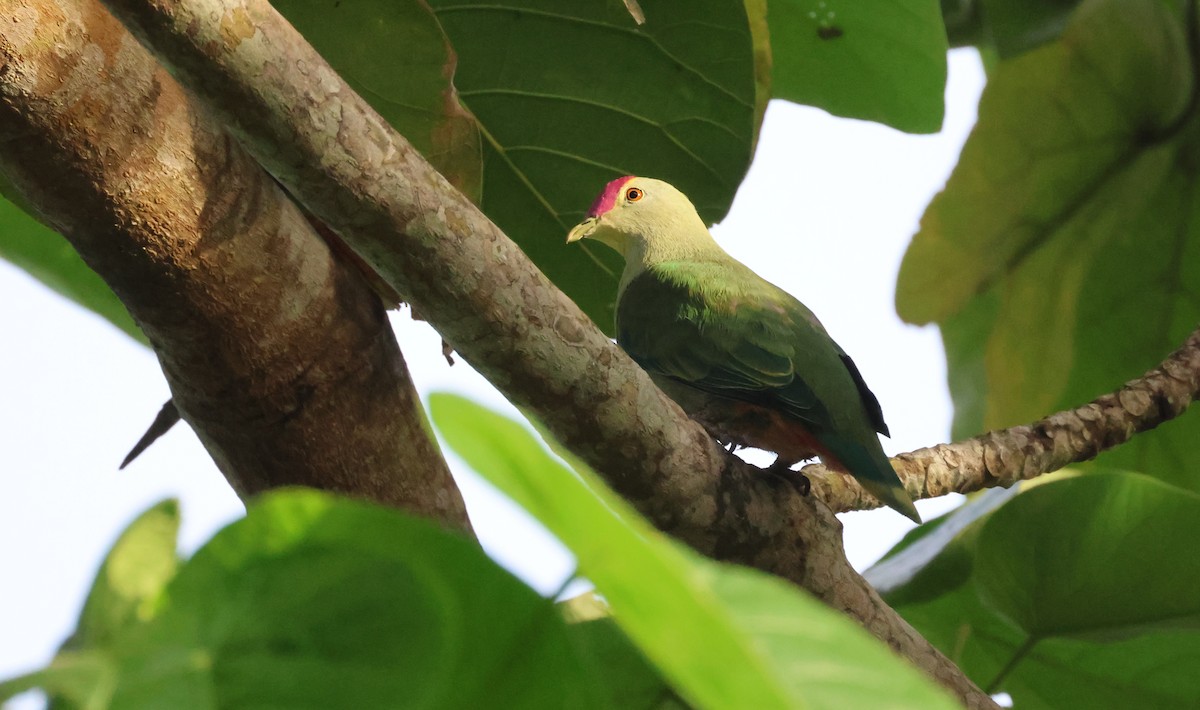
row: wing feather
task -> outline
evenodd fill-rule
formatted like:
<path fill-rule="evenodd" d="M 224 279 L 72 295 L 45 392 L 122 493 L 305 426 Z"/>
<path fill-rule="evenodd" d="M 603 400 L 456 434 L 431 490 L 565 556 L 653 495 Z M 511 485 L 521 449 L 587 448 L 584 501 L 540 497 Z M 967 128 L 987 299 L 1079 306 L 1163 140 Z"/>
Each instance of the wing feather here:
<path fill-rule="evenodd" d="M 796 318 L 784 308 L 752 298 L 730 300 L 724 307 L 705 298 L 695 289 L 650 269 L 629 282 L 618 306 L 617 339 L 636 362 L 652 374 L 668 377 L 710 394 L 779 408 L 818 431 L 831 425 L 828 412 L 812 388 L 797 371 L 797 361 L 806 359 L 796 346 L 804 340 L 802 330 L 814 327 L 804 317 Z"/>

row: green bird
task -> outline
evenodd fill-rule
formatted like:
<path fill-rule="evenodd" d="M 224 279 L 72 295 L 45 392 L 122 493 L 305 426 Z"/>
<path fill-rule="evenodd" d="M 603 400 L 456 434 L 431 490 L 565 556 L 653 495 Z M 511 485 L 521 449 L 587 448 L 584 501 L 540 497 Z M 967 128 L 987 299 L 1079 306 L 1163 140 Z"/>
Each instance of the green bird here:
<path fill-rule="evenodd" d="M 626 259 L 617 294 L 616 324 L 617 342 L 651 376 L 658 386 L 722 443 L 768 450 L 778 455 L 772 470 L 785 470 L 797 462 L 818 456 L 829 468 L 851 474 L 871 495 L 919 524 L 920 517 L 883 450 L 876 432 L 888 435 L 880 405 L 849 356 L 836 344 L 809 308 L 726 253 L 715 241 L 689 199 L 672 185 L 656 179 L 628 176 L 610 182 L 596 199 L 583 222 L 569 232 L 567 243 L 592 238 L 618 251 Z"/>

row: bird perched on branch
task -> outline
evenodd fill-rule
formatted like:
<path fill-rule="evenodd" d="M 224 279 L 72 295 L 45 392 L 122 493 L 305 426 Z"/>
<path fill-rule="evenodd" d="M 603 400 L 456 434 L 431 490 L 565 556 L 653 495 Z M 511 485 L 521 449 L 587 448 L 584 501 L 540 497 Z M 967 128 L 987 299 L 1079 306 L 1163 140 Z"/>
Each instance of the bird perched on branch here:
<path fill-rule="evenodd" d="M 851 474 L 870 494 L 919 524 L 920 517 L 884 453 L 876 432 L 888 434 L 879 404 L 849 356 L 838 346 L 807 307 L 730 256 L 719 246 L 687 197 L 667 182 L 629 175 L 610 182 L 596 199 L 585 220 L 570 231 L 567 242 L 594 239 L 620 252 L 626 261 L 617 296 L 616 326 L 618 343 L 681 407 L 723 443 L 764 449 L 778 454 L 772 470 L 785 471 L 798 462 L 818 455 L 829 468 Z"/>

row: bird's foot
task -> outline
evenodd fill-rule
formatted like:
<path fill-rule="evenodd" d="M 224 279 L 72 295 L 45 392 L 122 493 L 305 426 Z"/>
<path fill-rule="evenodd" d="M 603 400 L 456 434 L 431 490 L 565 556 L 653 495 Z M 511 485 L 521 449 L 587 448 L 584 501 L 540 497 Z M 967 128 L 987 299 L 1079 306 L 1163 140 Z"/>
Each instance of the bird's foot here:
<path fill-rule="evenodd" d="M 777 458 L 775 462 L 764 471 L 779 480 L 789 483 L 801 497 L 808 496 L 811 491 L 811 482 L 804 474 L 790 468 L 794 463 L 781 458 Z"/>

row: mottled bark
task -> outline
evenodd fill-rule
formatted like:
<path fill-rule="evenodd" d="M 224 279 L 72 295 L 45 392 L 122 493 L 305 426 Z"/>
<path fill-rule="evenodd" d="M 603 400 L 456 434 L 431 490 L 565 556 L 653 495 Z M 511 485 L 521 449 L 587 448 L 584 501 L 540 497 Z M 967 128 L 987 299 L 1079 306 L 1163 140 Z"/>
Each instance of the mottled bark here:
<path fill-rule="evenodd" d="M 4 3 L 0 39 L 0 171 L 42 218 L 65 236 L 119 296 L 152 343 L 177 404 L 235 490 L 244 496 L 282 485 L 309 485 L 403 507 L 457 528 L 469 530 L 464 504 L 439 452 L 424 427 L 423 414 L 381 304 L 357 273 L 338 262 L 272 178 L 191 99 L 157 62 L 100 4 L 86 0 L 30 0 Z"/>
<path fill-rule="evenodd" d="M 867 628 L 940 680 L 972 708 L 994 705 L 954 666 L 883 603 L 844 559 L 838 522 L 822 505 L 755 475 L 755 470 L 727 454 L 676 406 L 560 292 L 528 260 L 518 248 L 435 171 L 322 61 L 307 43 L 263 0 L 107 1 L 110 8 L 221 116 L 260 162 L 355 249 L 469 361 L 516 404 L 537 415 L 551 432 L 604 476 L 609 483 L 663 529 L 710 555 L 757 566 L 793 580 L 861 620 Z"/>
<path fill-rule="evenodd" d="M 937 497 L 952 492 L 967 493 L 989 487 L 1005 487 L 1093 457 L 1182 414 L 1200 394 L 1200 329 L 1156 368 L 1116 390 L 1075 409 L 1058 412 L 1030 424 L 990 432 L 959 442 L 920 449 L 894 457 L 892 462 L 912 499 Z M 802 469 L 812 482 L 815 493 L 836 511 L 878 508 L 880 504 L 849 477 L 812 464 Z"/>

